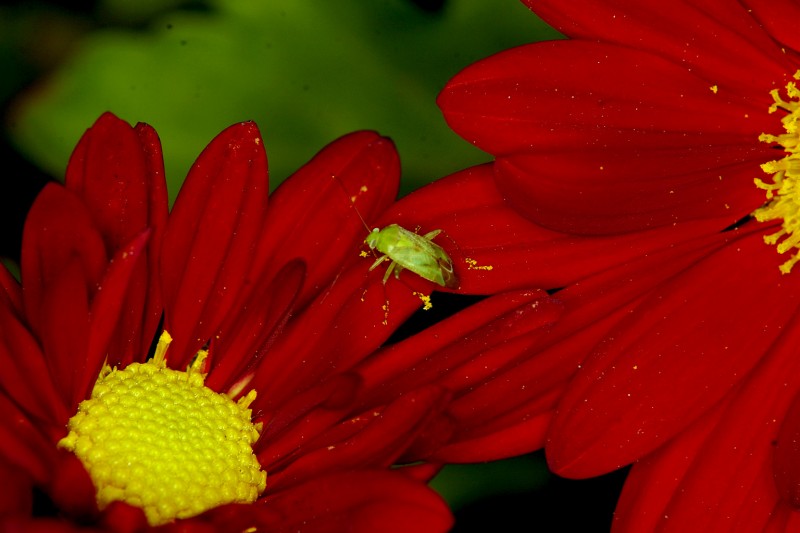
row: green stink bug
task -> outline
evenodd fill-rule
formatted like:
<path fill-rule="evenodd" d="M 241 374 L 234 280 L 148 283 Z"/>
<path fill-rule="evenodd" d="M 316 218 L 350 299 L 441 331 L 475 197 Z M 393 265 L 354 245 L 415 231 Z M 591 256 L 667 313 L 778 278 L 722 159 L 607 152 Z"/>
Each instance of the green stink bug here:
<path fill-rule="evenodd" d="M 370 248 L 383 254 L 369 267 L 370 272 L 386 260 L 391 261 L 383 279 L 385 285 L 393 271 L 398 280 L 401 270 L 406 269 L 425 279 L 451 289 L 459 288 L 459 282 L 455 274 L 452 261 L 448 254 L 439 246 L 431 241 L 443 230 L 434 230 L 423 235 L 412 232 L 396 224 L 390 224 L 382 229 L 376 228 L 371 231 L 364 241 Z"/>

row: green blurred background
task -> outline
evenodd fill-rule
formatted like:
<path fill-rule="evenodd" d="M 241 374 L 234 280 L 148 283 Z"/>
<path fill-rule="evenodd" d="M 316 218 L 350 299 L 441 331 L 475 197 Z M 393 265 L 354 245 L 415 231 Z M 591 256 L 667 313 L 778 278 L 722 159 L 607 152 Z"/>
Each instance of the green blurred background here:
<path fill-rule="evenodd" d="M 515 45 L 560 37 L 516 0 L 284 0 L 132 0 L 26 1 L 0 3 L 0 109 L 3 117 L 0 156 L 4 164 L 0 192 L 0 257 L 18 259 L 22 221 L 34 197 L 46 181 L 62 179 L 67 160 L 79 137 L 103 111 L 111 111 L 130 123 L 148 122 L 161 136 L 171 199 L 175 196 L 193 160 L 217 133 L 234 122 L 256 120 L 266 143 L 273 188 L 333 139 L 356 129 L 371 129 L 395 140 L 403 165 L 402 195 L 430 181 L 490 158 L 449 131 L 434 101 L 448 79 L 471 62 Z M 457 517 L 456 531 L 569 530 L 606 531 L 624 472 L 586 482 L 571 482 L 548 475 L 541 453 L 523 457 L 482 465 L 447 467 L 432 484 L 452 505 Z"/>

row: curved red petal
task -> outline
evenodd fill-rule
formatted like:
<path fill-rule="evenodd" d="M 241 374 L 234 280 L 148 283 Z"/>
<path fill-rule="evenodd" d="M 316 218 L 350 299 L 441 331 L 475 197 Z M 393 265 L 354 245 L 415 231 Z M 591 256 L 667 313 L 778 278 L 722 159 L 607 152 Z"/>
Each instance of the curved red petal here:
<path fill-rule="evenodd" d="M 165 308 L 165 327 L 174 339 L 170 349 L 170 362 L 178 368 L 183 367 L 199 348 L 211 339 L 226 316 L 235 309 L 234 303 L 252 282 L 252 264 L 256 242 L 262 231 L 267 202 L 268 186 L 267 162 L 262 139 L 256 125 L 250 122 L 237 124 L 226 129 L 213 140 L 195 162 L 177 198 L 163 238 L 161 261 L 161 279 Z"/>
<path fill-rule="evenodd" d="M 305 267 L 300 261 L 287 263 L 274 277 L 259 279 L 247 295 L 238 313 L 231 313 L 230 317 L 220 326 L 220 331 L 211 342 L 210 357 L 211 369 L 205 381 L 206 386 L 217 391 L 228 390 L 239 379 L 256 366 L 286 325 L 305 277 Z M 246 387 L 241 392 L 246 394 L 250 388 Z"/>
<path fill-rule="evenodd" d="M 800 6 L 792 0 L 776 0 L 768 2 L 764 2 L 757 0 L 744 0 L 740 3 L 746 7 L 749 13 L 763 29 L 765 33 L 785 47 L 791 49 L 796 52 L 800 52 L 800 37 L 796 31 L 795 21 L 800 19 Z"/>
<path fill-rule="evenodd" d="M 126 293 L 117 296 L 124 301 L 117 331 L 108 350 L 112 364 L 127 363 L 144 357 L 149 349 L 161 314 L 160 294 L 155 272 L 160 239 L 167 217 L 168 203 L 160 141 L 152 128 L 143 124 L 132 127 L 112 114 L 104 113 L 84 135 L 71 156 L 66 173 L 66 186 L 80 196 L 104 240 L 108 257 L 115 254 L 143 231 L 149 230 L 151 234 L 145 261 L 136 266 L 129 279 Z"/>
<path fill-rule="evenodd" d="M 342 524 L 346 524 L 353 533 L 372 533 L 376 531 L 404 533 L 411 531 L 423 533 L 446 532 L 453 525 L 452 517 L 446 505 L 438 495 L 426 486 L 398 472 L 374 471 L 359 471 L 321 476 L 306 483 L 266 497 L 264 505 L 270 514 L 266 525 L 269 531 L 290 533 L 301 529 L 307 533 L 328 532 Z"/>
<path fill-rule="evenodd" d="M 121 318 L 125 318 L 125 303 L 131 301 L 125 297 L 131 294 L 131 281 L 141 264 L 140 259 L 145 251 L 150 234 L 149 230 L 144 230 L 129 243 L 119 247 L 109 263 L 109 267 L 90 306 L 90 324 L 87 341 L 86 370 L 82 375 L 83 382 L 77 384 L 75 392 L 78 402 L 88 397 L 101 367 L 106 361 L 113 365 L 119 361 L 121 355 L 113 351 L 120 339 L 113 336 L 115 329 Z M 138 328 L 142 327 L 141 314 L 136 322 L 128 325 Z M 126 335 L 122 339 L 127 341 L 131 338 Z M 137 336 L 134 329 L 131 336 Z M 124 327 L 123 331 L 131 331 Z M 140 289 L 139 285 L 133 289 Z"/>
<path fill-rule="evenodd" d="M 781 483 L 781 474 L 788 474 L 790 479 L 794 472 L 781 472 L 780 446 L 780 425 L 800 387 L 800 363 L 796 356 L 796 347 L 800 337 L 800 315 L 795 314 L 784 329 L 784 333 L 741 386 L 733 389 L 721 406 L 699 420 L 684 434 L 680 435 L 645 461 L 641 468 L 634 467 L 630 480 L 638 486 L 648 485 L 649 496 L 636 495 L 635 487 L 625 490 L 620 505 L 619 520 L 626 524 L 643 526 L 643 519 L 659 528 L 666 523 L 676 530 L 694 527 L 705 530 L 764 531 L 778 509 L 788 504 L 780 501 L 779 489 L 787 487 Z M 776 469 L 773 477 L 773 460 Z M 647 514 L 638 518 L 644 510 Z"/>
<path fill-rule="evenodd" d="M 0 488 L 0 522 L 0 530 L 3 530 L 2 519 L 11 516 L 31 516 L 32 508 L 33 504 L 31 476 L 17 465 L 13 464 L 4 458 L 10 457 L 4 454 L 0 460 L 0 479 L 4 480 Z"/>
<path fill-rule="evenodd" d="M 60 394 L 60 390 L 53 381 L 58 381 L 59 375 L 52 376 L 38 342 L 12 312 L 0 305 L 0 367 L 4 368 L 0 376 L 0 389 L 32 418 L 55 427 L 63 427 L 70 415 L 67 410 L 67 405 Z"/>
<path fill-rule="evenodd" d="M 44 301 L 51 298 L 48 292 L 53 281 L 63 276 L 64 265 L 72 261 L 81 268 L 72 275 L 78 276 L 72 281 L 83 283 L 83 299 L 90 299 L 95 293 L 107 266 L 107 259 L 103 243 L 82 203 L 75 194 L 56 184 L 49 184 L 42 190 L 29 211 L 23 233 L 21 272 L 25 312 L 30 326 L 40 336 L 46 328 L 54 327 L 42 319 Z M 62 303 L 65 310 L 71 307 L 68 299 Z"/>
<path fill-rule="evenodd" d="M 474 294 L 493 294 L 501 291 L 531 287 L 559 288 L 620 264 L 625 264 L 654 251 L 697 236 L 716 232 L 728 222 L 723 219 L 695 221 L 647 231 L 639 231 L 627 234 L 591 237 L 561 233 L 544 228 L 522 216 L 504 200 L 495 183 L 492 165 L 481 165 L 458 172 L 417 190 L 400 200 L 383 215 L 379 222 L 398 222 L 408 227 L 441 228 L 444 234 L 437 238 L 452 256 L 461 285 L 459 292 Z"/>
<path fill-rule="evenodd" d="M 498 369 L 482 383 L 476 384 L 453 401 L 447 412 L 457 423 L 457 431 L 452 435 L 449 445 L 436 453 L 435 458 L 446 460 L 461 461 L 471 457 L 475 460 L 488 460 L 506 457 L 526 445 L 526 453 L 544 446 L 544 435 L 536 432 L 543 430 L 570 380 L 592 349 L 618 323 L 632 312 L 649 291 L 718 247 L 724 239 L 715 235 L 649 254 L 559 291 L 554 295 L 563 305 L 564 311 L 553 325 L 535 334 L 502 344 L 499 348 L 507 351 L 519 350 L 522 355 L 513 363 Z M 508 442 L 509 448 L 506 452 L 499 445 L 492 448 L 476 444 L 490 439 L 497 432 L 499 439 L 511 434 L 509 429 L 518 426 L 526 441 Z"/>
<path fill-rule="evenodd" d="M 353 417 L 353 420 L 343 420 L 340 425 L 359 428 L 357 432 L 351 434 L 349 427 L 345 427 L 345 439 L 333 441 L 336 431 L 320 436 L 312 446 L 283 469 L 270 476 L 272 487 L 278 489 L 308 480 L 325 473 L 367 467 L 388 467 L 405 451 L 429 421 L 439 414 L 449 397 L 449 393 L 440 387 L 425 387 L 407 393 L 385 407 L 373 409 Z"/>
<path fill-rule="evenodd" d="M 721 83 L 753 90 L 763 90 L 765 79 L 777 80 L 774 74 L 793 74 L 786 69 L 788 61 L 780 47 L 743 2 L 724 0 L 705 1 L 701 4 L 689 1 L 673 2 L 667 4 L 649 0 L 632 4 L 623 0 L 607 2 L 585 1 L 570 2 L 568 6 L 556 0 L 522 0 L 535 12 L 551 25 L 571 38 L 618 43 L 624 46 L 650 51 L 655 56 L 668 58 L 677 64 L 681 64 L 705 77 L 715 78 Z M 779 18 L 785 18 L 791 15 L 789 11 L 780 13 Z M 735 61 L 730 55 L 735 50 Z"/>
<path fill-rule="evenodd" d="M 577 159 L 572 154 L 556 153 L 522 154 L 501 158 L 495 165 L 498 184 L 506 197 L 516 199 L 513 203 L 520 213 L 547 228 L 579 235 L 610 236 L 616 240 L 623 238 L 622 234 L 656 228 L 665 228 L 664 234 L 674 233 L 677 240 L 688 222 L 718 231 L 735 224 L 764 202 L 764 192 L 753 185 L 753 178 L 762 174 L 759 165 L 774 156 L 766 156 L 755 146 L 755 150 L 738 145 L 717 150 L 709 149 L 706 156 L 684 158 L 685 148 L 667 155 L 672 150 L 660 149 L 656 159 L 672 157 L 671 165 L 655 159 L 645 163 L 646 167 L 664 169 L 657 171 L 647 171 L 644 179 L 640 168 L 630 164 L 632 154 L 625 150 L 611 150 L 599 156 L 604 160 L 601 165 L 591 154 Z M 648 152 L 638 152 L 641 160 L 650 159 Z"/>
<path fill-rule="evenodd" d="M 88 474 L 79 459 L 71 453 L 61 450 L 58 455 L 59 459 L 52 476 L 51 483 L 47 488 L 48 494 L 60 510 L 78 522 L 94 522 L 99 514 L 95 497 L 96 490 Z"/>
<path fill-rule="evenodd" d="M 271 197 L 262 241 L 259 247 L 256 268 L 264 268 L 267 276 L 281 268 L 285 262 L 294 258 L 301 258 L 308 267 L 308 279 L 299 300 L 301 308 L 324 287 L 350 258 L 357 258 L 369 229 L 364 225 L 372 222 L 396 197 L 399 185 L 400 166 L 399 159 L 392 141 L 373 132 L 363 131 L 350 134 L 336 140 L 324 148 L 280 186 Z"/>
<path fill-rule="evenodd" d="M 356 369 L 363 378 L 369 401 L 382 403 L 401 396 L 404 392 L 423 385 L 435 383 L 446 387 L 455 392 L 470 389 L 510 362 L 506 360 L 508 353 L 501 348 L 517 337 L 523 337 L 555 322 L 562 309 L 560 303 L 542 291 L 521 291 L 496 296 L 478 303 L 448 318 L 401 342 L 392 345 L 366 360 Z M 512 355 L 518 352 L 509 350 Z"/>
<path fill-rule="evenodd" d="M 547 447 L 551 467 L 559 474 L 571 477 L 593 476 L 630 463 L 653 450 L 685 427 L 713 405 L 753 368 L 781 333 L 786 321 L 796 311 L 797 303 L 784 295 L 799 290 L 800 277 L 782 276 L 778 269 L 779 258 L 773 249 L 762 242 L 760 227 L 752 232 L 742 231 L 738 239 L 733 235 L 726 246 L 651 293 L 632 315 L 621 323 L 583 364 L 560 404 Z"/>
<path fill-rule="evenodd" d="M 5 264 L 0 263 L 0 288 L 3 288 L 0 292 L 0 305 L 6 306 L 19 316 L 23 315 L 23 304 L 22 287 L 8 269 Z"/>
<path fill-rule="evenodd" d="M 41 424 L 33 421 L 27 415 L 21 411 L 19 406 L 4 394 L 0 394 L 0 457 L 6 458 L 15 466 L 25 471 L 36 484 L 45 485 L 51 479 L 56 463 L 56 451 L 51 438 L 42 431 Z M 57 429 L 65 434 L 64 426 Z"/>
<path fill-rule="evenodd" d="M 717 82 L 698 76 L 682 67 L 640 51 L 595 43 L 573 41 L 537 44 L 507 51 L 474 65 L 452 80 L 438 99 L 448 121 L 459 134 L 498 157 L 498 183 L 507 198 L 527 217 L 551 229 L 590 234 L 617 233 L 702 218 L 727 217 L 726 227 L 762 204 L 763 196 L 752 183 L 753 176 L 762 174 L 758 165 L 775 157 L 767 144 L 758 142 L 760 132 L 777 130 L 777 120 L 766 112 L 771 102 L 767 88 L 762 93 L 745 95 L 735 90 L 709 90 Z"/>
<path fill-rule="evenodd" d="M 377 272 L 367 273 L 369 262 L 365 260 L 348 268 L 315 300 L 293 318 L 262 360 L 250 385 L 258 390 L 261 397 L 278 404 L 335 374 L 344 372 L 375 351 L 422 303 L 418 295 L 424 288 L 412 288 L 417 280 L 405 275 L 399 280 L 393 278 L 384 285 L 381 280 L 382 274 Z M 426 287 L 433 284 L 425 281 Z"/>
<path fill-rule="evenodd" d="M 257 405 L 260 395 L 253 404 L 254 412 L 258 412 L 256 419 L 263 421 L 264 425 L 260 438 L 254 447 L 260 462 L 270 473 L 283 469 L 297 457 L 305 453 L 307 448 L 313 449 L 315 441 L 322 437 L 329 439 L 326 445 L 338 439 L 333 430 L 342 420 L 348 418 L 348 413 L 353 413 L 353 405 L 360 386 L 360 380 L 354 374 L 339 374 L 290 398 L 285 402 L 267 409 Z M 347 435 L 351 435 L 360 429 L 364 422 L 357 424 L 351 419 L 348 424 L 351 429 Z"/>
<path fill-rule="evenodd" d="M 79 142 L 70 159 L 66 173 L 66 187 L 81 197 L 97 226 L 102 231 L 109 255 L 132 240 L 138 233 L 153 225 L 154 218 L 166 218 L 167 201 L 160 144 L 152 129 L 144 135 L 145 143 L 140 132 L 110 113 L 105 113 L 88 129 Z M 157 199 L 151 196 L 155 190 L 161 193 Z"/>

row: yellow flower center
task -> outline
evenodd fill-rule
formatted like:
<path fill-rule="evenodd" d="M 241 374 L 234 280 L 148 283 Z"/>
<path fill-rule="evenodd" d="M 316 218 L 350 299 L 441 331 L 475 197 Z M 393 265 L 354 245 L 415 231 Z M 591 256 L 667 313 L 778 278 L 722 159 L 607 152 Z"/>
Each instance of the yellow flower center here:
<path fill-rule="evenodd" d="M 98 507 L 103 510 L 111 501 L 123 501 L 142 509 L 151 525 L 160 525 L 177 518 L 188 518 L 224 503 L 253 503 L 266 487 L 266 476 L 251 448 L 259 436 L 261 424 L 252 424 L 250 405 L 256 395 L 254 390 L 237 402 L 206 387 L 201 369 L 207 353 L 202 350 L 185 373 L 166 368 L 165 353 L 171 339 L 165 331 L 159 341 L 154 358 L 143 364 L 134 363 L 120 370 L 104 366 L 88 400 L 82 402 L 68 424 L 69 434 L 57 444 L 73 452 L 82 462 L 96 487 Z"/>
<path fill-rule="evenodd" d="M 787 101 L 783 100 L 777 89 L 770 91 L 774 101 L 768 112 L 773 113 L 780 109 L 787 113 L 780 119 L 786 132 L 777 136 L 763 133 L 759 137 L 760 142 L 775 143 L 782 146 L 787 155 L 783 159 L 771 161 L 760 166 L 765 172 L 771 175 L 771 183 L 755 178 L 756 187 L 766 190 L 767 203 L 753 212 L 754 217 L 761 222 L 782 219 L 781 229 L 775 233 L 765 236 L 764 241 L 768 244 L 777 244 L 777 251 L 782 254 L 792 249 L 794 255 L 780 266 L 780 271 L 785 274 L 790 272 L 795 264 L 800 260 L 800 187 L 798 183 L 800 177 L 800 91 L 794 82 L 789 82 L 786 86 Z M 794 79 L 800 79 L 800 70 L 794 74 Z"/>

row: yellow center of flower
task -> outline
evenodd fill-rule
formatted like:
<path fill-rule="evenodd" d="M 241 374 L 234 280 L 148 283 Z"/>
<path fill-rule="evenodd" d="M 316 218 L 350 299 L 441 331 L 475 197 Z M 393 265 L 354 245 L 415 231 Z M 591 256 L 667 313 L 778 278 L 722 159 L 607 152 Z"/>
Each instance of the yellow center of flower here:
<path fill-rule="evenodd" d="M 780 271 L 785 274 L 790 272 L 795 264 L 800 260 L 800 183 L 800 117 L 800 91 L 794 82 L 789 82 L 786 86 L 787 101 L 783 100 L 777 89 L 770 92 L 774 101 L 768 112 L 773 113 L 780 109 L 787 113 L 781 119 L 785 132 L 776 136 L 763 133 L 758 137 L 760 141 L 782 145 L 787 155 L 783 159 L 771 161 L 760 166 L 765 172 L 771 175 L 771 184 L 756 178 L 754 183 L 760 188 L 766 190 L 767 203 L 753 212 L 754 217 L 760 222 L 782 219 L 781 230 L 764 237 L 766 244 L 777 244 L 777 251 L 782 254 L 792 249 L 794 255 L 780 266 Z M 800 70 L 794 74 L 794 79 L 800 79 Z"/>
<path fill-rule="evenodd" d="M 256 394 L 252 391 L 237 402 L 206 387 L 201 369 L 207 353 L 202 351 L 185 373 L 167 368 L 165 356 L 170 339 L 166 331 L 160 339 L 154 358 L 143 364 L 133 363 L 121 370 L 104 367 L 88 400 L 82 402 L 68 424 L 69 434 L 57 444 L 71 451 L 81 460 L 96 487 L 98 507 L 103 510 L 111 501 L 123 501 L 142 509 L 151 525 L 160 525 L 177 518 L 187 518 L 223 504 L 254 502 L 266 486 L 266 476 L 251 448 L 259 436 L 261 424 L 252 424 L 250 405 Z"/>

